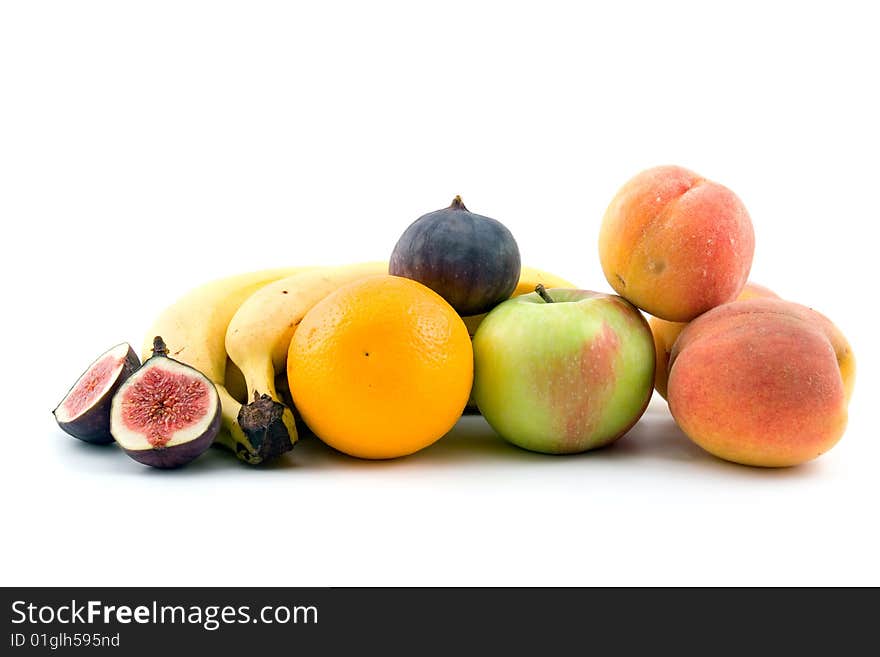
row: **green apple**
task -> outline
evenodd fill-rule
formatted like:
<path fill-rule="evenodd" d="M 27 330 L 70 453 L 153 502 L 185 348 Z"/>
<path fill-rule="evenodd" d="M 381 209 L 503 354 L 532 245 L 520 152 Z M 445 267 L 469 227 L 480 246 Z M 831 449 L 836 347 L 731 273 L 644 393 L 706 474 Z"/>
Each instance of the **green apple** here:
<path fill-rule="evenodd" d="M 619 296 L 583 290 L 559 289 L 545 290 L 539 285 L 537 292 L 512 298 L 495 307 L 482 322 L 473 339 L 475 366 L 473 395 L 481 413 L 497 433 L 509 442 L 529 450 L 555 454 L 576 453 L 604 446 L 622 436 L 642 415 L 652 395 L 655 362 L 654 343 L 648 323 L 636 308 Z"/>

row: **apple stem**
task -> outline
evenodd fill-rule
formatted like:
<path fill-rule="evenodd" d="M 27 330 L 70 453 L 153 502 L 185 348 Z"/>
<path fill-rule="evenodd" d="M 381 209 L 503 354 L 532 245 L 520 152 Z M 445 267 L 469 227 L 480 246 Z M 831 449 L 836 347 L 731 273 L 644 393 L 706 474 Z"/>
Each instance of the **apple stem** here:
<path fill-rule="evenodd" d="M 547 303 L 553 303 L 554 299 L 549 295 L 545 288 L 543 284 L 540 283 L 536 286 L 535 290 L 542 299 Z"/>

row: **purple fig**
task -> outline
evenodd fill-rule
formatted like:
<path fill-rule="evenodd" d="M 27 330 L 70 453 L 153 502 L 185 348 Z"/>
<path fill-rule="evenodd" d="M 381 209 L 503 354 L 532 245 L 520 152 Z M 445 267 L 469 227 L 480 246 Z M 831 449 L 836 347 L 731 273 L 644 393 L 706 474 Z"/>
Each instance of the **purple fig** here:
<path fill-rule="evenodd" d="M 53 414 L 61 429 L 72 436 L 89 443 L 106 444 L 113 442 L 113 437 L 110 431 L 111 400 L 118 389 L 140 366 L 139 358 L 128 343 L 121 343 L 108 350 L 95 360 L 79 378 L 55 409 Z"/>
<path fill-rule="evenodd" d="M 389 261 L 389 273 L 418 281 L 437 292 L 461 315 L 473 315 L 487 312 L 513 294 L 520 276 L 521 266 L 519 249 L 511 232 L 497 220 L 470 212 L 457 195 L 449 207 L 423 215 L 406 229 L 395 246 Z"/>
<path fill-rule="evenodd" d="M 221 408 L 218 393 L 213 383 L 201 373 L 189 366 L 167 356 L 168 350 L 162 338 L 157 336 L 154 340 L 153 355 L 119 389 L 112 401 L 110 424 L 112 435 L 127 454 L 137 461 L 154 467 L 173 468 L 187 464 L 209 448 L 221 428 Z"/>

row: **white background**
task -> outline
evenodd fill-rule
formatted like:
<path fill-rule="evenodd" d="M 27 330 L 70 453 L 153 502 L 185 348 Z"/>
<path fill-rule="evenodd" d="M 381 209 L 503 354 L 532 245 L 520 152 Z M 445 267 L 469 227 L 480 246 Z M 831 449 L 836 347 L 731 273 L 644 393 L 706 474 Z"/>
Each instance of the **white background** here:
<path fill-rule="evenodd" d="M 309 585 L 880 584 L 878 521 L 880 446 L 876 421 L 878 314 L 878 40 L 870 3 L 605 3 L 595 8 L 545 1 L 537 3 L 370 3 L 160 2 L 7 2 L 0 8 L 0 215 L 3 225 L 3 373 L 2 528 L 0 578 L 3 584 Z M 472 210 L 501 219 L 518 239 L 524 262 L 556 272 L 587 288 L 609 290 L 597 261 L 597 233 L 604 208 L 620 185 L 644 167 L 678 163 L 733 188 L 749 207 L 758 237 L 752 279 L 830 315 L 851 339 L 860 365 L 848 430 L 836 449 L 809 465 L 775 472 L 716 461 L 686 440 L 657 398 L 639 425 L 613 448 L 576 457 L 545 457 L 500 442 L 479 418 L 466 419 L 451 435 L 413 458 L 377 463 L 355 461 L 311 441 L 270 468 L 247 468 L 216 449 L 183 470 L 165 473 L 142 467 L 113 447 L 96 449 L 61 434 L 49 413 L 90 360 L 121 339 L 139 344 L 154 315 L 185 290 L 221 275 L 277 265 L 384 259 L 409 222 L 461 195 Z"/>

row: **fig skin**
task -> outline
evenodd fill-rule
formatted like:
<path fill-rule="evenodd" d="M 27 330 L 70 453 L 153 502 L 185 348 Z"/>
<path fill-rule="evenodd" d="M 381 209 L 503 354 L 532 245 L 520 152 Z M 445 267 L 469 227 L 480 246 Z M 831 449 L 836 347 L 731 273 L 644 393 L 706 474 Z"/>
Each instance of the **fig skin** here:
<path fill-rule="evenodd" d="M 473 315 L 487 312 L 512 294 L 519 280 L 521 265 L 519 249 L 511 232 L 497 220 L 470 212 L 457 195 L 449 207 L 423 215 L 406 229 L 395 246 L 389 261 L 389 274 L 412 279 L 425 285 L 439 294 L 461 315 Z"/>
<path fill-rule="evenodd" d="M 158 359 L 171 363 L 178 369 L 184 371 L 194 379 L 199 378 L 207 385 L 211 402 L 214 406 L 214 413 L 209 424 L 199 436 L 186 442 L 169 446 L 135 449 L 126 447 L 119 438 L 124 434 L 117 432 L 116 441 L 125 453 L 134 460 L 145 465 L 162 469 L 178 468 L 187 464 L 199 456 L 211 446 L 220 430 L 222 418 L 220 399 L 213 382 L 195 368 L 167 356 L 168 349 L 161 337 L 157 336 L 154 340 L 153 354 L 140 368 L 145 371 L 148 365 Z M 111 419 L 116 413 L 116 407 L 122 403 L 123 388 L 115 397 L 111 411 Z M 111 420 L 111 432 L 114 426 Z"/>
<path fill-rule="evenodd" d="M 112 400 L 117 390 L 141 365 L 139 357 L 129 344 L 128 349 L 121 371 L 112 386 L 99 398 L 92 403 L 90 408 L 82 413 L 76 418 L 68 422 L 59 421 L 57 414 L 60 407 L 79 382 L 83 375 L 76 382 L 65 395 L 61 402 L 52 412 L 60 428 L 71 436 L 88 443 L 106 445 L 115 441 L 110 431 L 110 419 Z M 87 368 L 84 374 L 100 361 L 108 353 L 116 349 L 117 345 L 106 351 Z"/>

